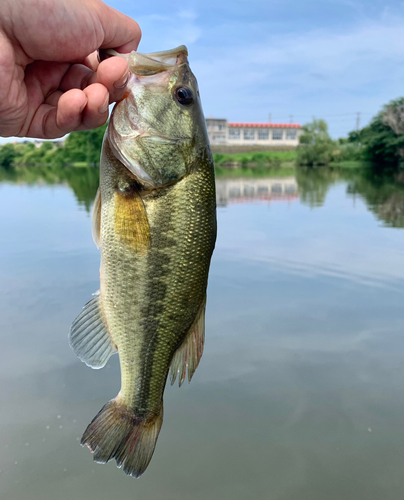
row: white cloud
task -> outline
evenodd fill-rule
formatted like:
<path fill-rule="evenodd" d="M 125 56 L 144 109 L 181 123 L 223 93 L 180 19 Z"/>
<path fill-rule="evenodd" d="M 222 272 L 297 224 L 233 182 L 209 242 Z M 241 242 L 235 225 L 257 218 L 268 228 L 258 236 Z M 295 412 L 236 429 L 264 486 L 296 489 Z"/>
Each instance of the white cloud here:
<path fill-rule="evenodd" d="M 209 58 L 202 52 L 194 64 L 203 90 L 207 111 L 226 116 L 237 110 L 238 117 L 232 115 L 231 119 L 254 120 L 265 119 L 267 110 L 276 113 L 316 116 L 346 112 L 352 113 L 347 131 L 353 128 L 354 112 L 359 111 L 375 114 L 383 103 L 404 93 L 404 17 L 385 11 L 378 21 L 370 20 L 363 21 L 347 31 L 324 29 L 319 29 L 300 34 L 257 35 L 257 42 L 241 46 L 242 39 L 234 41 L 233 45 L 209 53 Z M 220 101 L 215 97 L 221 88 Z M 342 122 L 339 128 L 344 127 Z"/>

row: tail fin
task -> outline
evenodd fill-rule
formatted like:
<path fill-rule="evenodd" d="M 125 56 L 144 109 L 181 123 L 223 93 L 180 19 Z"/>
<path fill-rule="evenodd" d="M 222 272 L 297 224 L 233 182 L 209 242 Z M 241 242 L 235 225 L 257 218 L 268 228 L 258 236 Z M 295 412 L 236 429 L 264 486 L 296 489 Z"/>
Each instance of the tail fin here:
<path fill-rule="evenodd" d="M 118 466 L 123 468 L 125 473 L 134 477 L 140 477 L 146 469 L 152 457 L 163 420 L 163 406 L 161 405 L 160 413 L 151 417 L 139 418 L 127 407 L 115 399 L 107 403 L 100 411 L 86 429 L 81 440 L 82 446 L 86 445 L 94 455 L 94 462 L 105 463 L 115 458 Z"/>

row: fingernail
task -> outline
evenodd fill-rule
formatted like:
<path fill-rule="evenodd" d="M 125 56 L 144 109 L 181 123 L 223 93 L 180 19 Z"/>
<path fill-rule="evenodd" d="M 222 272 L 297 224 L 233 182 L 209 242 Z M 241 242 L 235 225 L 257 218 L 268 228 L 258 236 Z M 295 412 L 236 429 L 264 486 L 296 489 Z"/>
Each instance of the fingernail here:
<path fill-rule="evenodd" d="M 99 109 L 99 113 L 102 114 L 106 113 L 108 109 L 109 105 L 109 96 L 107 96 L 106 99 L 103 104 Z"/>
<path fill-rule="evenodd" d="M 128 70 L 121 78 L 114 83 L 115 88 L 116 88 L 120 89 L 125 87 L 127 85 L 129 78 L 130 74 Z"/>

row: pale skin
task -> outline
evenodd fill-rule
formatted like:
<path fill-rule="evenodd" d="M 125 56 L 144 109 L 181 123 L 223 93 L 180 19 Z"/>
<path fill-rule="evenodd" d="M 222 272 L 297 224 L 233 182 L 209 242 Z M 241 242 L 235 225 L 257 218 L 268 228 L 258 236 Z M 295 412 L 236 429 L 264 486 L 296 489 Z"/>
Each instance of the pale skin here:
<path fill-rule="evenodd" d="M 108 118 L 108 105 L 124 96 L 129 73 L 127 63 L 123 58 L 113 57 L 99 63 L 96 50 L 112 48 L 123 54 L 137 49 L 141 36 L 140 28 L 134 20 L 110 7 L 99 0 L 1 0 L 0 23 L 0 135 L 6 137 L 12 136 L 51 139 L 60 137 L 75 130 L 85 130 L 103 125 Z"/>

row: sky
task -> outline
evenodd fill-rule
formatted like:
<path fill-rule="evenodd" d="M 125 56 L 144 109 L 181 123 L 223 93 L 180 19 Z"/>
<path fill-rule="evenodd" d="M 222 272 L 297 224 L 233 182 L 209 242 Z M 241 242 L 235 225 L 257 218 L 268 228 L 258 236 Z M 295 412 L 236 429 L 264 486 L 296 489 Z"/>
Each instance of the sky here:
<path fill-rule="evenodd" d="M 404 94 L 404 2 L 388 0 L 208 0 L 172 1 L 150 0 L 146 3 L 123 0 L 110 0 L 109 4 L 136 19 L 142 28 L 143 38 L 138 51 L 153 51 L 169 49 L 181 44 L 187 44 L 191 66 L 199 82 L 205 115 L 241 122 L 267 122 L 271 113 L 273 122 L 289 122 L 292 114 L 294 122 L 304 124 L 314 117 L 327 119 L 332 137 L 345 136 L 356 127 L 359 112 L 361 126 L 366 125 L 385 103 Z"/>
<path fill-rule="evenodd" d="M 107 0 L 108 4 L 136 19 L 142 29 L 143 37 L 139 47 L 141 52 L 166 50 L 182 44 L 188 46 L 190 63 L 199 83 L 205 115 L 227 119 L 233 122 L 267 122 L 271 113 L 272 122 L 283 123 L 293 122 L 303 124 L 315 118 L 323 118 L 328 122 L 331 135 L 335 138 L 345 136 L 357 126 L 358 112 L 361 127 L 367 124 L 385 103 L 404 94 L 404 1 L 382 0 L 225 0 L 150 0 L 144 2 L 129 0 Z"/>

